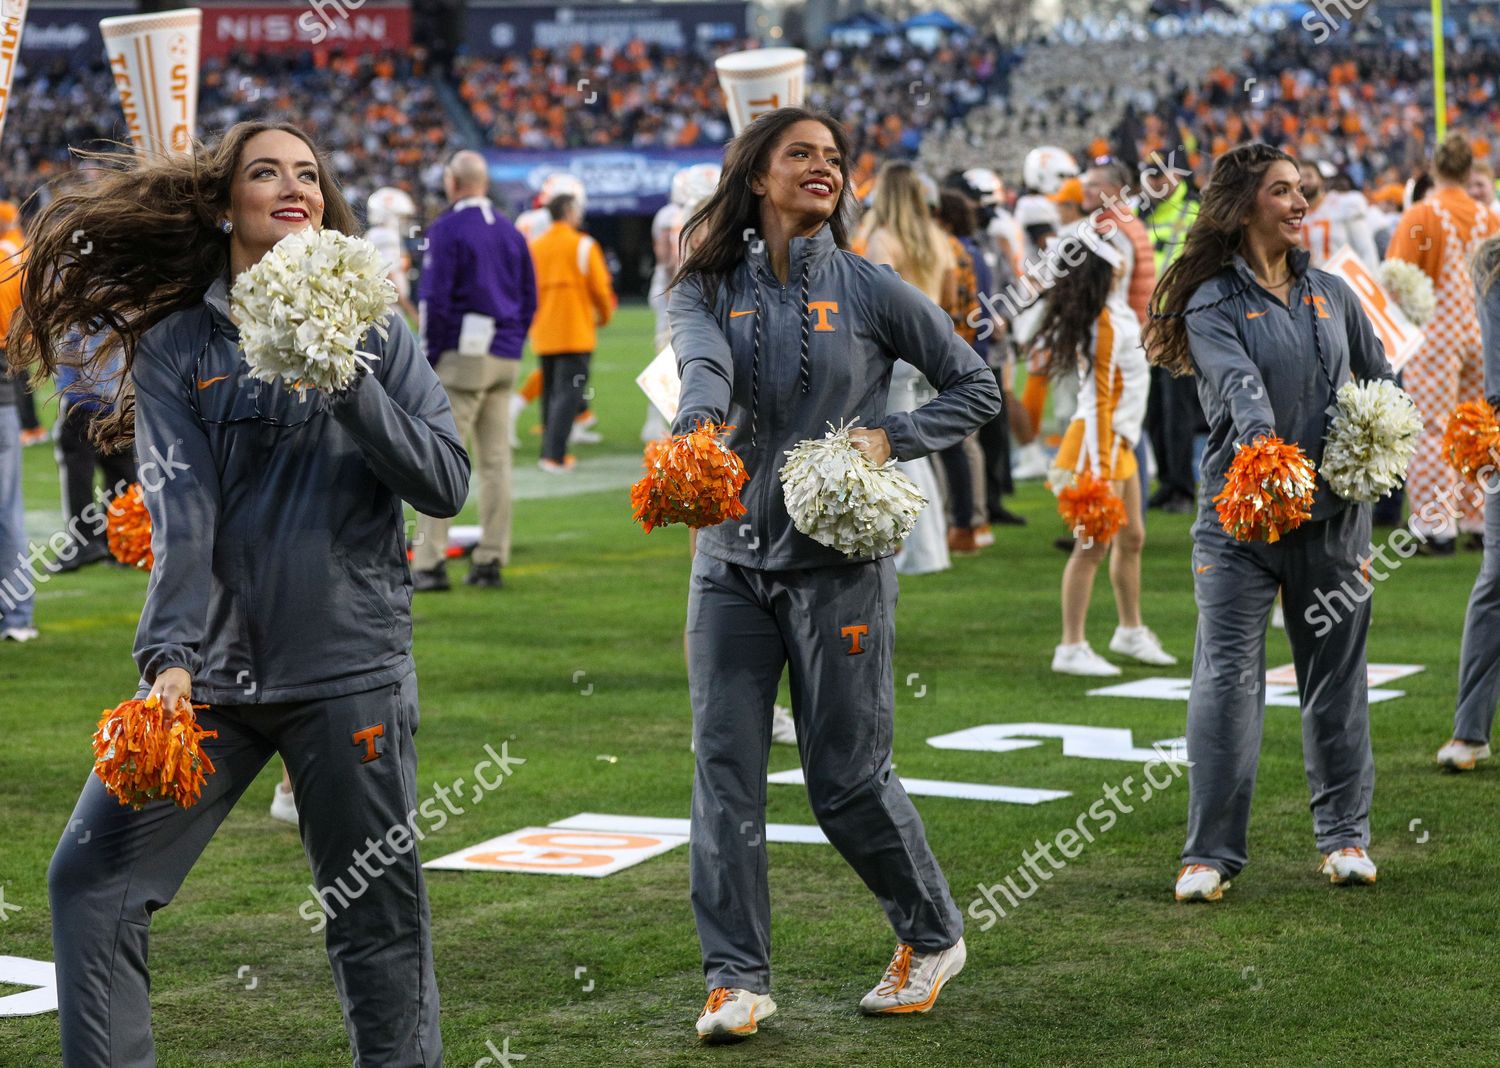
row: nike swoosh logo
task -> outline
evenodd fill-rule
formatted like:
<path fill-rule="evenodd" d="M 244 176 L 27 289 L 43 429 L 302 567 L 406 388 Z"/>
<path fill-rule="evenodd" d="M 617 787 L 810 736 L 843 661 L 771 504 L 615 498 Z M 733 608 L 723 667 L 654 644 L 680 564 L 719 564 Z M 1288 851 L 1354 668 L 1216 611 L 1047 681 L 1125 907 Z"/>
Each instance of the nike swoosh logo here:
<path fill-rule="evenodd" d="M 1195 568 L 1197 574 L 1203 574 L 1212 569 L 1213 565 L 1209 564 Z"/>
<path fill-rule="evenodd" d="M 731 310 L 729 314 L 730 318 L 734 318 L 754 314 L 755 310 L 751 308 L 750 310 L 740 311 L 735 311 Z"/>
<path fill-rule="evenodd" d="M 197 387 L 200 391 L 204 390 L 217 383 L 231 377 L 227 374 L 204 380 L 201 379 L 197 381 Z"/>
<path fill-rule="evenodd" d="M 1268 314 L 1267 310 L 1257 312 L 1247 312 L 1246 319 L 1252 320 Z"/>

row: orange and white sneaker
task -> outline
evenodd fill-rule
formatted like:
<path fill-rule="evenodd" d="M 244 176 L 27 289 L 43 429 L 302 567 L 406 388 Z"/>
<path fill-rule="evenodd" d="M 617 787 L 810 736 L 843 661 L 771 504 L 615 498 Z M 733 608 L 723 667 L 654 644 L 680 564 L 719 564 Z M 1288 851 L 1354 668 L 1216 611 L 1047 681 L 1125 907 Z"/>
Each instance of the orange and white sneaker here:
<path fill-rule="evenodd" d="M 696 1024 L 696 1029 L 701 1039 L 709 1043 L 732 1042 L 749 1037 L 757 1032 L 759 1023 L 775 1014 L 777 1006 L 768 994 L 757 994 L 744 989 L 721 987 L 711 991 Z"/>
<path fill-rule="evenodd" d="M 1185 865 L 1179 872 L 1175 888 L 1175 899 L 1180 902 L 1191 902 L 1195 901 L 1216 902 L 1222 898 L 1224 890 L 1229 888 L 1231 884 L 1213 867 L 1200 864 Z"/>
<path fill-rule="evenodd" d="M 1455 738 L 1450 740 L 1438 750 L 1435 760 L 1441 767 L 1456 771 L 1473 771 L 1478 761 L 1490 758 L 1491 750 L 1487 743 L 1475 743 Z"/>
<path fill-rule="evenodd" d="M 918 953 L 908 944 L 900 943 L 882 979 L 860 1002 L 860 1010 L 867 1015 L 914 1013 L 926 1013 L 932 1008 L 943 986 L 963 969 L 967 954 L 964 941 L 961 937 L 956 944 L 946 949 L 929 953 Z"/>
<path fill-rule="evenodd" d="M 1321 874 L 1328 875 L 1332 883 L 1342 885 L 1375 884 L 1377 876 L 1376 865 L 1363 848 L 1357 847 L 1346 847 L 1325 855 L 1319 870 Z"/>

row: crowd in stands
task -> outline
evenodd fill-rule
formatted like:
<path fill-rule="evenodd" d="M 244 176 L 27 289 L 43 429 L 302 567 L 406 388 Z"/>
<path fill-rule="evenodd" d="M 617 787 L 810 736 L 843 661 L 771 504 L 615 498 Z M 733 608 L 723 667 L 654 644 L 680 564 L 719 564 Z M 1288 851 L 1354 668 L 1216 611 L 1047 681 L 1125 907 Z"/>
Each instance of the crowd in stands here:
<path fill-rule="evenodd" d="M 1430 151 L 1431 61 L 1418 29 L 1389 20 L 1327 41 L 1296 22 L 1254 41 L 1221 30 L 1179 38 L 1133 33 L 1106 40 L 1032 42 L 1014 47 L 957 36 L 929 51 L 899 36 L 811 51 L 807 102 L 837 114 L 849 128 L 861 180 L 886 159 L 918 157 L 935 173 L 973 166 L 992 167 L 1017 186 L 1024 154 L 1041 143 L 1061 146 L 1082 160 L 1108 153 L 1146 161 L 1152 152 L 1183 144 L 1199 165 L 1247 137 L 1264 139 L 1340 167 L 1361 188 L 1389 184 L 1417 171 Z M 204 61 L 198 127 L 209 132 L 242 118 L 293 117 L 330 150 L 335 170 L 355 203 L 383 184 L 406 189 L 427 219 L 442 208 L 440 161 L 468 138 L 450 121 L 436 78 L 448 77 L 485 146 L 522 149 L 703 146 L 723 143 L 731 134 L 712 60 L 745 42 L 724 43 L 714 51 L 675 50 L 636 42 L 619 48 L 571 47 L 497 57 L 461 57 L 447 72 L 432 71 L 422 50 L 355 57 L 269 56 Z M 61 65 L 17 77 L 0 154 L 0 195 L 19 201 L 69 166 L 69 148 L 125 139 L 110 73 Z M 1493 162 L 1500 144 L 1487 133 L 1500 117 L 1495 101 L 1500 72 L 1500 15 L 1481 6 L 1468 14 L 1449 46 L 1451 126 L 1472 136 L 1477 159 Z"/>
<path fill-rule="evenodd" d="M 391 185 L 407 189 L 430 215 L 441 209 L 440 161 L 457 146 L 453 127 L 427 74 L 425 56 L 419 51 L 362 56 L 268 56 L 205 60 L 200 75 L 198 128 L 207 134 L 243 119 L 294 119 L 330 150 L 334 168 L 352 200 L 360 204 L 376 187 Z M 106 150 L 128 138 L 111 74 L 101 65 L 91 69 L 62 65 L 17 75 L 0 149 L 0 194 L 19 202 L 38 190 L 45 199 L 45 183 L 70 168 L 70 147 Z"/>

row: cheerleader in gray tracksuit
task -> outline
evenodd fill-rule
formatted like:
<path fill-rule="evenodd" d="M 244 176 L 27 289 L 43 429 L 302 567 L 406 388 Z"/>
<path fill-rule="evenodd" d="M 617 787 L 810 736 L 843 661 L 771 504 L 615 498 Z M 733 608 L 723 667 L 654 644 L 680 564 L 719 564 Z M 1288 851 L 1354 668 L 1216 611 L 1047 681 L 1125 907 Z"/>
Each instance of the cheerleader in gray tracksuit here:
<path fill-rule="evenodd" d="M 1176 890 L 1178 900 L 1214 900 L 1248 861 L 1247 832 L 1265 708 L 1265 646 L 1268 617 L 1280 591 L 1301 695 L 1303 746 L 1321 871 L 1337 883 L 1375 881 L 1375 866 L 1366 853 L 1374 770 L 1370 744 L 1365 651 L 1371 587 L 1362 573 L 1370 551 L 1371 507 L 1341 499 L 1319 477 L 1310 519 L 1275 543 L 1235 541 L 1220 525 L 1213 499 L 1222 489 L 1237 446 L 1274 433 L 1319 465 L 1336 390 L 1346 381 L 1392 378 L 1382 347 L 1352 290 L 1335 276 L 1310 268 L 1299 229 L 1307 207 L 1292 157 L 1267 145 L 1248 145 L 1220 157 L 1182 255 L 1162 278 L 1153 300 L 1153 320 L 1145 339 L 1150 360 L 1176 373 L 1194 373 L 1210 430 L 1203 461 L 1199 514 L 1193 529 L 1194 584 L 1199 615 L 1187 725 L 1190 790 L 1187 838 Z"/>
<path fill-rule="evenodd" d="M 684 237 L 703 236 L 680 270 L 669 298 L 670 325 L 683 385 L 675 432 L 709 421 L 734 425 L 728 440 L 751 474 L 742 496 L 748 515 L 699 532 L 688 609 L 689 663 L 696 754 L 691 849 L 692 898 L 710 996 L 696 1027 L 710 1041 L 744 1037 L 776 1009 L 769 995 L 770 918 L 764 816 L 772 708 L 783 666 L 788 666 L 801 760 L 813 811 L 823 831 L 881 902 L 900 943 L 884 978 L 860 1003 L 865 1012 L 922 1012 L 963 964 L 962 921 L 914 808 L 891 769 L 895 576 L 891 557 L 851 559 L 798 533 L 787 514 L 778 475 L 786 450 L 840 422 L 859 420 L 858 445 L 875 461 L 918 458 L 959 442 L 1001 410 L 994 378 L 938 307 L 890 271 L 846 251 L 847 144 L 835 119 L 789 107 L 759 118 L 729 145 L 719 188 L 688 223 Z M 938 390 L 937 398 L 913 412 L 885 415 L 892 366 L 899 357 L 915 365 Z"/>
<path fill-rule="evenodd" d="M 1493 465 L 1480 473 L 1481 488 L 1485 490 L 1484 560 L 1469 599 L 1463 633 L 1457 706 L 1452 737 L 1437 753 L 1438 764 L 1456 771 L 1472 770 L 1478 761 L 1490 757 L 1490 733 L 1500 695 L 1500 501 L 1495 494 L 1500 488 L 1500 476 Z M 1484 353 L 1484 393 L 1490 404 L 1500 408 L 1500 285 L 1500 237 L 1488 241 L 1476 251 L 1473 268 Z"/>

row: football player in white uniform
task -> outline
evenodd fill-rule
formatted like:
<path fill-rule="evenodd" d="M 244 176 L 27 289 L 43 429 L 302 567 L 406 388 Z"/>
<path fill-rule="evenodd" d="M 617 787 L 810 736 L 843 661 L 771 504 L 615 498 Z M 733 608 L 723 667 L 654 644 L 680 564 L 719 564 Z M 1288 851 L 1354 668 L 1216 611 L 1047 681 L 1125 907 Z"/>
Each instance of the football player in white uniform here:
<path fill-rule="evenodd" d="M 397 294 L 396 307 L 413 322 L 417 316 L 417 311 L 410 298 L 410 258 L 405 248 L 404 235 L 417 217 L 417 208 L 411 197 L 402 190 L 392 187 L 382 187 L 371 194 L 367 201 L 367 214 L 368 228 L 366 237 L 378 250 L 387 269 L 387 277 L 395 285 Z"/>
<path fill-rule="evenodd" d="M 1320 269 L 1344 246 L 1348 245 L 1363 264 L 1373 270 L 1379 266 L 1379 258 L 1368 221 L 1368 205 L 1364 196 L 1357 191 L 1338 192 L 1328 188 L 1328 181 L 1338 173 L 1330 164 L 1304 161 L 1300 165 L 1303 197 L 1309 202 L 1303 222 L 1303 247 L 1311 254 L 1311 266 Z"/>

